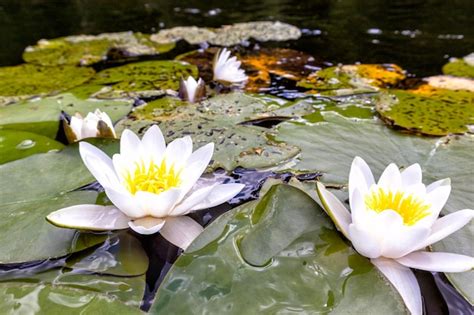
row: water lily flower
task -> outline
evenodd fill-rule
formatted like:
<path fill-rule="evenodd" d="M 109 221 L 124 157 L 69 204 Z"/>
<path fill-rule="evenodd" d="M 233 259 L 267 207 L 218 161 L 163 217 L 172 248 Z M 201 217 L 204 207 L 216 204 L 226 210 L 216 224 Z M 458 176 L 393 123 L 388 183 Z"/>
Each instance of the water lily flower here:
<path fill-rule="evenodd" d="M 181 79 L 180 83 L 179 92 L 179 97 L 184 100 L 193 103 L 202 100 L 206 94 L 206 90 L 205 83 L 200 77 L 197 82 L 192 76 L 189 76 L 187 80 Z"/>
<path fill-rule="evenodd" d="M 245 74 L 244 70 L 240 68 L 241 62 L 234 56 L 230 58 L 230 52 L 225 48 L 217 52 L 214 59 L 213 66 L 213 80 L 221 83 L 225 85 L 237 85 L 241 84 L 249 78 Z"/>
<path fill-rule="evenodd" d="M 317 186 L 318 194 L 325 209 L 341 232 L 351 241 L 354 247 L 360 254 L 370 258 L 372 263 L 382 272 L 398 291 L 412 314 L 422 315 L 422 300 L 419 286 L 411 268 L 441 272 L 464 272 L 474 268 L 474 258 L 458 254 L 426 251 L 426 247 L 446 237 L 466 225 L 474 216 L 474 211 L 469 209 L 461 210 L 439 218 L 439 214 L 448 199 L 451 190 L 450 179 L 443 179 L 426 186 L 422 182 L 422 173 L 419 164 L 413 164 L 400 172 L 396 164 L 390 164 L 382 174 L 377 184 L 369 167 L 362 158 L 356 157 L 352 164 L 349 177 L 349 200 L 351 212 L 330 192 L 319 182 Z"/>
<path fill-rule="evenodd" d="M 130 228 L 139 234 L 153 234 L 159 231 L 168 241 L 184 249 L 202 232 L 203 228 L 186 214 L 198 210 L 210 208 L 225 202 L 240 192 L 245 185 L 239 184 L 226 184 L 210 183 L 206 185 L 197 185 L 197 182 L 207 167 L 213 154 L 214 144 L 210 142 L 192 153 L 192 139 L 188 136 L 174 140 L 166 146 L 164 138 L 158 126 L 155 125 L 148 129 L 141 140 L 131 130 L 124 130 L 120 140 L 120 153 L 114 155 L 112 159 L 96 147 L 86 142 L 79 143 L 80 154 L 85 165 L 103 187 L 113 206 L 90 205 L 76 205 L 58 210 L 48 215 L 47 220 L 57 226 L 84 230 L 103 231 Z"/>
<path fill-rule="evenodd" d="M 107 113 L 103 112 L 97 109 L 93 112 L 89 112 L 84 119 L 81 114 L 77 112 L 71 119 L 69 125 L 65 120 L 63 125 L 65 132 L 67 138 L 70 143 L 86 138 L 94 137 L 111 138 L 116 138 L 116 134 L 111 120 Z"/>

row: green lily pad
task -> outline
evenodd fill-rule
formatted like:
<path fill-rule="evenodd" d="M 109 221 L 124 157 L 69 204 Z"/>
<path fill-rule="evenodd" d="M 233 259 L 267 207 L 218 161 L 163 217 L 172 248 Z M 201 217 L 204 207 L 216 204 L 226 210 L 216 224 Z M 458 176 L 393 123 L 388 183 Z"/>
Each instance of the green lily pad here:
<path fill-rule="evenodd" d="M 378 91 L 379 89 L 396 85 L 400 81 L 405 78 L 404 72 L 399 66 L 392 64 L 362 64 L 358 65 L 345 65 L 326 68 L 311 74 L 306 78 L 299 81 L 297 85 L 305 88 L 312 89 L 311 93 L 316 93 L 324 95 L 345 95 L 374 92 Z"/>
<path fill-rule="evenodd" d="M 250 168 L 261 168 L 274 166 L 284 162 L 296 155 L 298 151 L 295 147 L 271 141 L 266 136 L 272 130 L 254 126 L 241 125 L 251 116 L 267 111 L 267 106 L 261 98 L 255 97 L 240 93 L 231 93 L 217 96 L 196 104 L 190 104 L 186 105 L 171 98 L 164 98 L 135 109 L 128 118 L 119 122 L 117 126 L 117 131 L 127 128 L 142 134 L 146 128 L 153 124 L 158 123 L 168 141 L 187 135 L 191 136 L 196 148 L 211 142 L 215 142 L 215 150 L 210 167 L 213 169 L 221 167 L 229 171 L 239 166 Z"/>
<path fill-rule="evenodd" d="M 118 33 L 105 33 L 97 35 L 79 35 L 63 37 L 49 40 L 43 39 L 39 41 L 35 46 L 28 46 L 23 54 L 23 59 L 27 62 L 50 66 L 53 65 L 78 65 L 85 66 L 109 59 L 121 59 L 146 55 L 154 55 L 172 50 L 175 43 L 159 44 L 150 40 L 148 35 L 140 33 L 126 32 Z"/>
<path fill-rule="evenodd" d="M 180 80 L 189 76 L 197 77 L 198 71 L 196 66 L 179 61 L 145 61 L 143 62 L 133 63 L 122 66 L 111 68 L 98 72 L 91 82 L 91 84 L 110 85 L 110 88 L 102 93 L 96 94 L 97 98 L 110 98 L 127 96 L 139 96 L 143 94 L 145 96 L 162 95 L 166 89 L 178 90 Z"/>
<path fill-rule="evenodd" d="M 293 187 L 285 185 L 276 185 L 259 201 L 246 204 L 220 217 L 205 230 L 176 262 L 158 290 L 156 299 L 151 309 L 151 314 L 219 313 L 224 311 L 229 314 L 283 313 L 287 312 L 310 313 L 378 313 L 403 314 L 408 313 L 399 295 L 376 270 L 367 259 L 357 254 L 339 235 L 321 208 L 305 193 Z"/>
<path fill-rule="evenodd" d="M 0 67 L 0 96 L 4 97 L 17 96 L 29 96 L 53 93 L 68 89 L 81 84 L 89 80 L 94 75 L 95 71 L 90 68 L 83 68 L 71 66 L 66 66 L 48 67 L 30 64 L 21 64 L 23 65 L 8 67 Z"/>
<path fill-rule="evenodd" d="M 222 26 L 221 28 L 201 28 L 194 26 L 177 27 L 169 29 L 160 30 L 158 33 L 151 35 L 150 40 L 163 44 L 176 42 L 182 39 L 191 44 L 197 44 L 207 42 L 214 45 L 225 46 L 229 46 L 236 45 L 251 38 L 260 41 L 282 41 L 298 39 L 301 35 L 301 31 L 295 26 L 277 21 L 276 22 L 264 21 L 259 21 L 255 22 L 248 22 Z"/>
<path fill-rule="evenodd" d="M 454 58 L 448 63 L 443 66 L 442 70 L 444 74 L 462 77 L 474 78 L 474 52 L 460 59 Z"/>
<path fill-rule="evenodd" d="M 96 292 L 88 291 L 60 286 L 46 285 L 43 284 L 39 285 L 23 283 L 2 283 L 0 286 L 0 313 L 5 314 L 65 314 L 63 313 L 73 314 L 143 314 L 138 308 L 129 306 L 107 295 Z"/>
<path fill-rule="evenodd" d="M 23 158 L 34 154 L 48 152 L 54 150 L 60 150 L 65 146 L 58 142 L 44 136 L 28 132 L 13 130 L 0 130 L 0 164 Z"/>
<path fill-rule="evenodd" d="M 19 201 L 10 203 L 6 200 L 2 198 L 2 203 L 0 213 L 0 238 L 9 241 L 0 243 L 0 264 L 16 263 L 54 258 L 63 256 L 72 252 L 76 252 L 95 245 L 103 241 L 105 236 L 84 233 L 80 233 L 74 230 L 58 228 L 50 224 L 45 220 L 45 216 L 51 212 L 61 208 L 78 204 L 89 203 L 94 203 L 97 196 L 97 192 L 84 191 L 80 191 L 42 200 L 24 201 Z M 29 192 L 26 190 L 20 190 L 24 194 Z M 6 174 L 2 173 L 3 178 Z M 3 183 L 0 187 L 4 188 Z M 43 187 L 45 182 L 42 182 Z"/>
<path fill-rule="evenodd" d="M 468 131 L 468 125 L 474 125 L 474 92 L 463 90 L 453 90 L 430 88 L 421 88 L 413 91 L 391 90 L 387 93 L 382 94 L 377 104 L 377 110 L 382 117 L 387 123 L 416 132 L 429 135 L 441 136 L 453 133 L 464 133 Z"/>
<path fill-rule="evenodd" d="M 51 138 L 55 138 L 59 128 L 61 110 L 70 115 L 74 115 L 77 111 L 85 116 L 89 112 L 93 112 L 97 108 L 109 115 L 112 121 L 116 121 L 126 115 L 132 108 L 132 100 L 113 100 L 81 99 L 70 93 L 65 93 L 56 96 L 33 100 L 24 102 L 10 106 L 0 108 L 0 129 L 12 129 L 32 132 L 46 136 Z"/>

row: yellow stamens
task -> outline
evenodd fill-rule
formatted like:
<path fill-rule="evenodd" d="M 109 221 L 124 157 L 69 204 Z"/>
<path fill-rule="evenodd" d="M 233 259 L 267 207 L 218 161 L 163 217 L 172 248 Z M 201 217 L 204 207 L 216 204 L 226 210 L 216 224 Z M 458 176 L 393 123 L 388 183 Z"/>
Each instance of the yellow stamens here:
<path fill-rule="evenodd" d="M 156 164 L 152 160 L 148 166 L 146 166 L 144 161 L 135 162 L 135 168 L 126 172 L 123 177 L 126 188 L 134 195 L 137 191 L 144 191 L 158 194 L 171 188 L 179 185 L 181 181 L 180 178 L 180 171 L 176 171 L 173 165 L 171 167 L 167 168 L 165 160 L 163 160 L 160 165 Z"/>
<path fill-rule="evenodd" d="M 390 191 L 386 191 L 381 188 L 373 189 L 365 196 L 365 203 L 368 208 L 378 213 L 387 210 L 392 210 L 398 213 L 403 219 L 404 225 L 412 225 L 414 224 L 423 218 L 429 215 L 430 205 L 418 196 L 399 191 L 394 192 Z"/>

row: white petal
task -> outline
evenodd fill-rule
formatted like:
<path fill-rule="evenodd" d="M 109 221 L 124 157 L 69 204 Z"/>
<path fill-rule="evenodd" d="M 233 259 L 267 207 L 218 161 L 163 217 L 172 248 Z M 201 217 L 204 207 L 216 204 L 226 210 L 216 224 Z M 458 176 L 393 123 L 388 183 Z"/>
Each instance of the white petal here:
<path fill-rule="evenodd" d="M 184 136 L 186 137 L 176 139 L 170 143 L 167 147 L 165 151 L 166 164 L 168 168 L 172 166 L 176 167 L 178 170 L 184 167 L 187 161 L 192 153 L 192 139 L 188 136 Z"/>
<path fill-rule="evenodd" d="M 210 208 L 219 205 L 229 200 L 238 194 L 245 186 L 244 184 L 238 184 L 233 183 L 229 184 L 221 184 L 214 187 L 211 193 L 207 195 L 205 199 L 191 208 L 191 211 L 195 211 Z"/>
<path fill-rule="evenodd" d="M 120 184 L 117 177 L 113 166 L 112 161 L 105 153 L 96 147 L 86 142 L 79 142 L 79 151 L 82 159 L 84 163 L 89 170 L 92 174 L 102 186 L 115 186 Z"/>
<path fill-rule="evenodd" d="M 137 191 L 135 195 L 135 199 L 139 204 L 142 211 L 147 215 L 159 218 L 163 218 L 168 216 L 173 209 L 179 198 L 181 194 L 181 190 L 176 188 L 172 188 L 158 194 L 142 191 Z"/>
<path fill-rule="evenodd" d="M 396 259 L 399 263 L 407 267 L 423 270 L 434 272 L 463 272 L 468 271 L 474 268 L 474 258 L 468 256 L 451 253 L 418 251 L 420 252 L 414 252 L 403 257 Z"/>
<path fill-rule="evenodd" d="M 463 209 L 465 210 L 460 210 L 445 216 L 435 221 L 431 228 L 431 234 L 416 248 L 417 250 L 422 249 L 446 237 L 460 229 L 468 223 L 474 218 L 474 210 L 468 209 Z"/>
<path fill-rule="evenodd" d="M 130 130 L 126 129 L 122 132 L 120 140 L 120 154 L 127 158 L 130 161 L 134 161 L 139 153 L 140 147 L 140 141 L 137 135 Z"/>
<path fill-rule="evenodd" d="M 412 315 L 422 315 L 423 313 L 422 299 L 419 285 L 413 273 L 409 268 L 405 267 L 390 259 L 379 258 L 370 260 L 375 265 L 397 290 L 404 301 L 408 309 Z"/>
<path fill-rule="evenodd" d="M 369 189 L 375 182 L 373 175 L 369 167 L 365 161 L 360 157 L 356 156 L 353 161 L 351 167 L 349 177 L 349 196 L 351 196 L 353 189 L 358 188 L 361 192 L 361 193 L 365 194 L 365 191 Z"/>
<path fill-rule="evenodd" d="M 356 224 L 358 224 L 365 220 L 367 209 L 364 200 L 363 196 L 360 191 L 357 188 L 353 190 L 353 194 L 351 200 L 350 199 L 351 212 L 352 222 Z"/>
<path fill-rule="evenodd" d="M 153 125 L 146 131 L 143 137 L 141 142 L 142 154 L 152 155 L 151 156 L 155 163 L 160 163 L 165 151 L 166 147 L 165 140 L 162 133 L 160 129 L 157 125 Z"/>
<path fill-rule="evenodd" d="M 402 186 L 404 187 L 408 186 L 415 185 L 422 183 L 422 171 L 420 165 L 417 163 L 414 164 L 408 167 L 401 172 L 401 176 Z"/>
<path fill-rule="evenodd" d="M 426 191 L 428 193 L 429 193 L 433 191 L 437 188 L 443 186 L 450 186 L 451 184 L 451 180 L 448 178 L 444 178 L 446 179 L 439 180 L 427 186 Z"/>
<path fill-rule="evenodd" d="M 327 190 L 324 185 L 317 181 L 317 189 L 318 195 L 324 208 L 328 214 L 334 222 L 338 229 L 343 233 L 346 238 L 350 239 L 348 229 L 351 222 L 351 216 L 349 212 L 343 204 L 339 200 L 336 196 Z"/>
<path fill-rule="evenodd" d="M 95 117 L 92 120 L 88 115 L 84 120 L 83 124 L 82 125 L 81 134 L 82 138 L 90 138 L 97 137 L 98 135 L 98 121 L 97 117 L 93 116 Z"/>
<path fill-rule="evenodd" d="M 193 191 L 182 201 L 174 208 L 170 214 L 172 216 L 180 216 L 185 214 L 191 211 L 191 208 L 201 202 L 211 193 L 213 189 L 216 185 L 211 185 L 209 186 L 200 188 Z"/>
<path fill-rule="evenodd" d="M 131 218 L 138 218 L 143 217 L 147 214 L 143 211 L 142 211 L 138 203 L 133 195 L 124 189 L 122 190 L 118 190 L 111 187 L 104 186 L 105 192 L 107 196 L 114 205 L 121 211 L 126 215 Z"/>
<path fill-rule="evenodd" d="M 433 221 L 437 219 L 439 215 L 439 214 L 446 203 L 449 197 L 451 190 L 451 186 L 449 185 L 444 185 L 436 188 L 427 194 L 426 199 L 431 205 L 430 210 L 430 217 L 431 221 Z"/>
<path fill-rule="evenodd" d="M 382 250 L 382 246 L 381 241 L 374 237 L 370 230 L 367 229 L 363 226 L 355 224 L 350 224 L 348 228 L 349 239 L 350 239 L 355 249 L 362 255 L 369 258 L 377 258 L 381 256 Z"/>
<path fill-rule="evenodd" d="M 64 208 L 51 213 L 46 217 L 48 221 L 57 226 L 67 228 L 71 228 L 84 230 L 103 231 L 122 229 L 128 228 L 128 221 L 131 220 L 114 206 L 105 206 L 89 204 L 85 204 L 83 205 L 77 205 Z"/>
<path fill-rule="evenodd" d="M 71 129 L 72 129 L 76 136 L 76 139 L 79 140 L 83 139 L 81 131 L 82 129 L 83 120 L 82 117 L 72 116 L 71 118 L 70 125 Z"/>
<path fill-rule="evenodd" d="M 191 218 L 184 216 L 178 217 L 170 217 L 166 219 L 166 223 L 160 231 L 161 235 L 171 243 L 185 250 L 193 241 L 203 230 L 203 227 Z"/>
<path fill-rule="evenodd" d="M 128 224 L 131 229 L 140 234 L 147 235 L 153 234 L 157 232 L 162 228 L 165 223 L 165 220 L 159 218 L 149 217 L 145 217 L 132 221 L 131 220 Z"/>
<path fill-rule="evenodd" d="M 184 182 L 182 183 L 181 188 L 183 190 L 183 194 L 187 194 L 204 172 L 209 164 L 213 154 L 214 148 L 214 143 L 208 143 L 192 153 L 186 163 L 186 168 L 182 171 L 185 176 L 183 179 Z"/>
<path fill-rule="evenodd" d="M 393 163 L 389 164 L 382 174 L 378 182 L 379 186 L 385 189 L 392 190 L 398 190 L 401 186 L 401 175 L 399 170 L 397 166 Z"/>

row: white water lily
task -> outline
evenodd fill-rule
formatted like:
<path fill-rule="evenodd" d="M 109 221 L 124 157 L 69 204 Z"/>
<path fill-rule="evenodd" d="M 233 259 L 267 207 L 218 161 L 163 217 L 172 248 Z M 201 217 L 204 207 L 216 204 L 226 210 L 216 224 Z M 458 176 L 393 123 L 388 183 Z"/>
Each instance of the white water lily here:
<path fill-rule="evenodd" d="M 200 77 L 197 82 L 193 77 L 189 76 L 187 80 L 181 79 L 180 84 L 179 90 L 179 94 L 180 98 L 186 101 L 193 103 L 199 101 L 205 97 L 206 93 L 205 83 Z"/>
<path fill-rule="evenodd" d="M 241 84 L 249 78 L 245 74 L 245 70 L 240 69 L 241 63 L 235 56 L 230 57 L 230 52 L 225 48 L 218 52 L 215 56 L 213 64 L 213 80 L 221 83 L 227 85 L 237 85 Z"/>
<path fill-rule="evenodd" d="M 322 184 L 318 183 L 318 194 L 324 207 L 342 233 L 348 238 L 359 253 L 371 259 L 372 263 L 381 271 L 399 292 L 411 314 L 422 315 L 422 300 L 419 286 L 411 268 L 442 272 L 464 272 L 474 268 L 474 258 L 458 254 L 426 251 L 426 247 L 446 237 L 466 225 L 474 216 L 474 211 L 469 209 L 457 211 L 438 219 L 438 217 L 450 194 L 451 188 L 449 179 L 440 180 L 426 186 L 422 182 L 422 173 L 419 164 L 414 164 L 400 172 L 395 164 L 389 165 L 376 183 L 369 167 L 362 158 L 356 157 L 352 164 L 349 177 L 349 199 L 351 212 L 330 192 Z"/>
<path fill-rule="evenodd" d="M 78 112 L 71 118 L 70 124 L 64 124 L 67 138 L 71 142 L 78 141 L 82 139 L 94 137 L 101 137 L 116 138 L 116 135 L 113 124 L 110 118 L 106 113 L 97 109 L 93 112 L 89 112 L 84 119 Z"/>
<path fill-rule="evenodd" d="M 153 234 L 159 231 L 168 241 L 184 249 L 202 232 L 203 228 L 196 222 L 185 215 L 191 212 L 212 207 L 225 202 L 240 192 L 245 185 L 239 184 L 223 184 L 213 183 L 203 187 L 196 184 L 208 165 L 213 154 L 214 144 L 210 143 L 192 152 L 192 139 L 188 136 L 176 139 L 167 146 L 159 127 L 155 125 L 148 129 L 141 141 L 131 130 L 125 130 L 122 134 L 120 144 L 120 154 L 115 154 L 112 159 L 96 147 L 86 142 L 80 142 L 80 153 L 85 165 L 103 187 L 113 206 L 88 205 L 77 205 L 61 209 L 46 216 L 49 222 L 61 227 L 100 231 L 130 228 L 141 234 Z"/>

